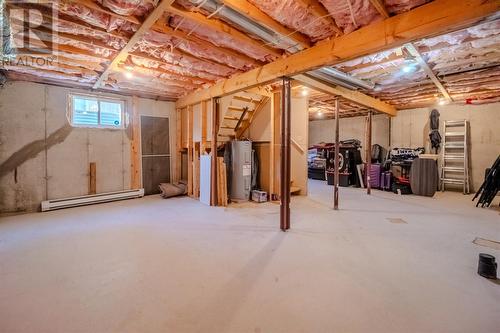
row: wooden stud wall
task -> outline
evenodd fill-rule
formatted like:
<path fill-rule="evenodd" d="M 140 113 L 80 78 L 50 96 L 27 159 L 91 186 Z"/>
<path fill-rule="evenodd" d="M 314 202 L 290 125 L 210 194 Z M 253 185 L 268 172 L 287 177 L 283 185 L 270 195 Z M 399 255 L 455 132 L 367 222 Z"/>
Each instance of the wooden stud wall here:
<path fill-rule="evenodd" d="M 131 181 L 130 185 L 131 189 L 137 189 L 141 188 L 141 167 L 140 144 L 140 119 L 138 109 L 138 101 L 137 96 L 133 96 L 132 101 L 132 105 L 130 119 L 131 123 L 130 124 L 132 141 L 131 142 Z"/>

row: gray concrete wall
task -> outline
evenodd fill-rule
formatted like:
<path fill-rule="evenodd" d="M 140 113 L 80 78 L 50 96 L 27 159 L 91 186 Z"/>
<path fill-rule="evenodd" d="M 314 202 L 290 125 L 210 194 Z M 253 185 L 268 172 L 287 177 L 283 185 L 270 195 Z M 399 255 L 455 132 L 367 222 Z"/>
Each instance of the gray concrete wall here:
<path fill-rule="evenodd" d="M 466 119 L 470 121 L 470 143 L 471 171 L 473 190 L 478 189 L 483 181 L 485 168 L 489 168 L 500 153 L 500 102 L 482 105 L 451 105 L 435 107 L 440 111 L 440 131 L 442 135 L 442 125 L 444 120 L 455 120 Z M 423 147 L 430 153 L 430 143 L 428 138 L 429 130 L 429 115 L 432 108 L 420 108 L 400 111 L 396 117 L 391 118 L 391 127 L 389 127 L 388 117 L 384 115 L 378 115 L 373 117 L 373 144 L 377 143 L 385 147 Z M 334 142 L 334 120 L 316 120 L 309 122 L 309 145 L 321 142 Z M 340 139 L 355 138 L 361 140 L 364 145 L 365 128 L 364 117 L 356 117 L 352 118 L 345 118 L 340 120 Z M 389 144 L 389 128 L 391 128 L 391 144 Z"/>
<path fill-rule="evenodd" d="M 316 144 L 322 142 L 335 142 L 335 119 L 330 119 L 328 120 L 314 120 L 309 122 L 309 145 Z M 340 118 L 339 133 L 340 140 L 352 139 L 356 139 L 360 140 L 364 148 L 365 134 L 365 117 L 354 117 L 350 118 Z M 387 149 L 389 145 L 389 117 L 385 115 L 374 115 L 372 121 L 372 143 L 380 145 Z"/>
<path fill-rule="evenodd" d="M 90 162 L 96 162 L 97 193 L 130 189 L 130 141 L 126 130 L 118 130 L 68 127 L 68 121 L 66 116 L 67 106 L 67 97 L 69 92 L 87 92 L 79 90 L 25 82 L 9 82 L 0 91 L 0 165 L 7 167 L 6 163 L 16 166 L 12 171 L 5 172 L 5 167 L 0 178 L 0 213 L 37 211 L 42 200 L 61 198 L 88 194 L 88 171 Z M 175 103 L 165 102 L 138 98 L 137 104 L 138 114 L 165 117 L 170 117 L 170 145 L 175 148 Z M 131 111 L 131 98 L 115 95 L 105 95 L 122 98 L 126 101 L 126 112 Z M 175 163 L 173 153 L 171 167 Z"/>
<path fill-rule="evenodd" d="M 443 120 L 458 120 L 465 119 L 470 121 L 470 148 L 472 184 L 474 189 L 478 189 L 483 182 L 485 169 L 491 166 L 494 161 L 500 153 L 500 103 L 482 105 L 458 105 L 440 106 L 435 108 L 440 112 L 440 131 L 442 135 Z M 425 147 L 426 151 L 430 151 L 430 143 L 428 138 L 429 128 L 429 117 L 430 111 L 434 108 L 421 108 L 408 110 L 399 111 L 398 116 L 393 118 L 392 123 L 392 143 L 393 147 L 417 147 L 421 146 Z"/>

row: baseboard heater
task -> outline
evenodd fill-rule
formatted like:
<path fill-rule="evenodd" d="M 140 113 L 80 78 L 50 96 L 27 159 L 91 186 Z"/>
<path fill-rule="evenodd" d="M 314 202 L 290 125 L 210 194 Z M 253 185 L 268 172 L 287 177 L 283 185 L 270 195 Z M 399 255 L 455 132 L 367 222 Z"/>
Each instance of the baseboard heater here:
<path fill-rule="evenodd" d="M 92 195 L 88 195 L 68 198 L 43 201 L 41 204 L 41 210 L 46 211 L 74 207 L 87 205 L 114 201 L 128 199 L 143 197 L 144 195 L 144 189 L 138 189 L 134 190 L 128 190 L 115 192 L 111 192 Z"/>

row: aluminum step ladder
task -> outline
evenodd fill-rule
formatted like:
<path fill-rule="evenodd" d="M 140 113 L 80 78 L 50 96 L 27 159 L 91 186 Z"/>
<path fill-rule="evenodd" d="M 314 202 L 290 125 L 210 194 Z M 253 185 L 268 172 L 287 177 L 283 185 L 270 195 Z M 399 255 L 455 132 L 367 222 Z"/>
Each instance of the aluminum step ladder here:
<path fill-rule="evenodd" d="M 450 121 L 444 121 L 444 136 L 442 148 L 441 173 L 440 182 L 441 180 L 441 190 L 444 191 L 446 185 L 462 185 L 464 194 L 470 194 L 470 180 L 469 157 L 469 122 L 466 120 L 452 120 Z"/>

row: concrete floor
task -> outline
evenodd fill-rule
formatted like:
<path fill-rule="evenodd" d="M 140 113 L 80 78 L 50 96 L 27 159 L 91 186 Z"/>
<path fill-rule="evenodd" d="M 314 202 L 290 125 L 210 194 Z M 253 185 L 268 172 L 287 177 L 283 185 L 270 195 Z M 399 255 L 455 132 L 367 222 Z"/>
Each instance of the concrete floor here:
<path fill-rule="evenodd" d="M 157 196 L 93 206 L 3 218 L 0 222 L 0 332 L 377 332 L 498 332 L 500 325 L 500 283 L 476 275 L 478 252 L 488 252 L 500 259 L 500 252 L 471 243 L 476 236 L 500 241 L 500 210 L 474 208 L 469 198 L 457 193 L 438 193 L 435 198 L 396 195 L 375 190 L 369 198 L 361 189 L 341 188 L 341 210 L 337 212 L 330 209 L 331 188 L 318 181 L 311 181 L 309 197 L 295 197 L 292 201 L 292 229 L 286 233 L 279 232 L 279 205 L 246 203 L 226 208 L 209 208 L 189 198 L 161 199 Z"/>

